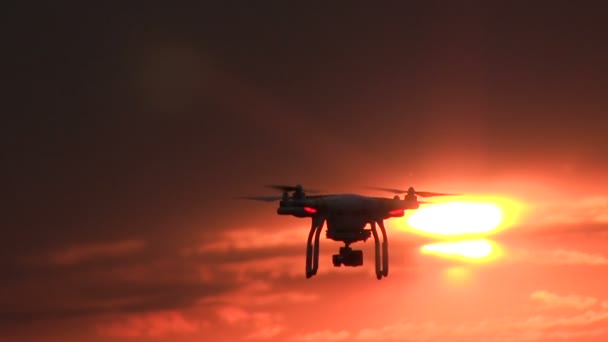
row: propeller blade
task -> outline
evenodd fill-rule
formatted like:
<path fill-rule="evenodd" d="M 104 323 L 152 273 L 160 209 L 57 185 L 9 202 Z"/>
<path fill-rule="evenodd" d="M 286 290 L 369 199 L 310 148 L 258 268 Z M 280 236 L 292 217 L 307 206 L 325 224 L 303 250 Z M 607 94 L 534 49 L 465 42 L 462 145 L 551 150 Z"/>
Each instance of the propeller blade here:
<path fill-rule="evenodd" d="M 444 193 L 429 192 L 423 191 L 417 191 L 414 193 L 418 196 L 423 197 L 427 197 L 446 196 L 458 196 L 458 194 Z"/>
<path fill-rule="evenodd" d="M 234 197 L 237 199 L 242 199 L 259 201 L 268 202 L 272 202 L 277 201 L 282 199 L 282 197 L 280 196 L 240 196 L 238 197 Z"/>
<path fill-rule="evenodd" d="M 321 195 L 307 195 L 306 198 L 310 199 L 323 198 L 329 197 L 334 195 L 328 194 L 323 194 Z"/>
<path fill-rule="evenodd" d="M 317 193 L 321 192 L 320 190 L 308 189 L 304 189 L 302 186 L 298 185 L 293 186 L 291 185 L 266 185 L 266 187 L 285 192 L 297 191 L 300 190 L 306 193 Z"/>
<path fill-rule="evenodd" d="M 404 194 L 408 193 L 408 190 L 396 189 L 392 188 L 374 187 L 367 187 L 370 189 L 382 191 L 384 191 L 396 194 Z"/>
<path fill-rule="evenodd" d="M 408 190 L 392 188 L 374 187 L 368 187 L 371 189 L 390 192 L 394 194 L 407 194 L 411 192 L 418 196 L 423 197 L 447 196 L 459 196 L 458 194 L 444 193 L 431 192 L 423 191 L 416 191 L 412 188 L 409 188 Z"/>
<path fill-rule="evenodd" d="M 281 191 L 285 192 L 290 191 L 295 191 L 297 188 L 295 186 L 281 185 L 266 185 L 266 187 Z"/>

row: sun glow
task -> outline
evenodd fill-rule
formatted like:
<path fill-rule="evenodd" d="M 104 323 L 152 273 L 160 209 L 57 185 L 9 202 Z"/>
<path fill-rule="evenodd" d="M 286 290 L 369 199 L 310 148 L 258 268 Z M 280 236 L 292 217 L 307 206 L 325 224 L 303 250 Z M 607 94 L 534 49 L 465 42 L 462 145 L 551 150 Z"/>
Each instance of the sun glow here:
<path fill-rule="evenodd" d="M 457 199 L 447 199 L 430 204 L 422 205 L 419 209 L 408 212 L 406 216 L 407 228 L 419 234 L 441 238 L 463 236 L 477 236 L 495 232 L 513 224 L 519 207 L 514 202 L 496 198 L 459 198 Z"/>
<path fill-rule="evenodd" d="M 501 254 L 500 249 L 497 244 L 491 241 L 483 239 L 477 240 L 466 240 L 462 241 L 440 242 L 422 246 L 420 250 L 423 254 L 429 254 L 458 259 L 465 261 L 487 261 L 495 259 Z"/>
<path fill-rule="evenodd" d="M 472 274 L 471 270 L 468 268 L 457 266 L 448 268 L 443 271 L 443 275 L 450 285 L 455 286 L 466 286 L 471 283 Z"/>

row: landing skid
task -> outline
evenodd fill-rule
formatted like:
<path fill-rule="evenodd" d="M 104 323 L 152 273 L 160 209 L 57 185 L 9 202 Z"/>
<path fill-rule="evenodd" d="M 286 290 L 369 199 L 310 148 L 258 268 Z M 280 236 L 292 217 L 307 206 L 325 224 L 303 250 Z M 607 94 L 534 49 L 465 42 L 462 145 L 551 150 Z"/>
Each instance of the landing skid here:
<path fill-rule="evenodd" d="M 377 279 L 388 276 L 388 264 L 389 266 L 388 257 L 388 245 L 386 229 L 382 220 L 379 220 L 376 222 L 371 222 L 372 233 L 374 238 L 375 246 L 375 267 Z M 377 223 L 380 228 L 382 235 L 383 239 L 382 244 L 382 257 L 380 254 L 380 243 L 376 225 Z"/>
<path fill-rule="evenodd" d="M 388 245 L 386 229 L 382 220 L 371 221 L 371 229 L 375 244 L 375 267 L 377 279 L 381 279 L 388 276 Z M 306 278 L 310 278 L 317 274 L 319 259 L 319 246 L 320 234 L 324 224 L 325 218 L 317 216 L 313 216 L 307 242 L 306 261 Z M 349 244 L 344 247 L 340 248 L 340 254 L 334 255 L 333 260 L 334 266 L 338 267 L 343 264 L 346 266 L 352 266 L 354 267 L 363 265 L 362 251 L 354 251 L 350 249 Z M 376 224 L 380 227 L 383 240 L 381 246 Z"/>
<path fill-rule="evenodd" d="M 319 246 L 320 234 L 324 224 L 324 218 L 313 215 L 311 228 L 308 237 L 307 243 L 306 264 L 306 278 L 310 278 L 316 274 L 318 269 L 319 253 Z M 314 245 L 312 244 L 313 234 L 314 236 Z"/>

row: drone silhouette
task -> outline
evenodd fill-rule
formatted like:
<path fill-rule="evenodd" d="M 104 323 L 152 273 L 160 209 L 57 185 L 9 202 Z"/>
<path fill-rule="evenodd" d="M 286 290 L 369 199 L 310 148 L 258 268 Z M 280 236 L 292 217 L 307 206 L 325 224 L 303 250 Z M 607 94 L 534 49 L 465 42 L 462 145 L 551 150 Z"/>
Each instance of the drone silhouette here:
<path fill-rule="evenodd" d="M 417 191 L 412 187 L 406 190 L 386 188 L 370 188 L 378 190 L 390 192 L 396 195 L 392 198 L 364 196 L 356 194 L 341 194 L 307 195 L 307 193 L 320 193 L 316 190 L 304 189 L 301 184 L 293 186 L 285 185 L 268 185 L 267 187 L 282 191 L 282 196 L 243 196 L 237 198 L 268 202 L 280 201 L 277 211 L 277 215 L 289 215 L 299 218 L 312 218 L 312 223 L 308 236 L 306 252 L 306 278 L 310 278 L 317 273 L 319 258 L 319 246 L 320 234 L 325 222 L 327 223 L 326 238 L 346 244 L 339 249 L 339 253 L 334 255 L 332 260 L 335 267 L 346 266 L 355 267 L 363 265 L 363 252 L 359 250 L 352 250 L 350 245 L 356 242 L 365 241 L 373 236 L 375 244 L 375 267 L 377 279 L 388 276 L 389 265 L 387 232 L 384 224 L 384 220 L 397 217 L 403 217 L 406 210 L 418 209 L 420 205 L 430 203 L 418 201 L 418 197 L 450 196 L 456 196 L 456 194 Z M 382 239 L 381 249 L 377 227 L 381 228 Z M 401 200 L 399 194 L 405 194 Z M 365 228 L 369 224 L 371 228 Z"/>

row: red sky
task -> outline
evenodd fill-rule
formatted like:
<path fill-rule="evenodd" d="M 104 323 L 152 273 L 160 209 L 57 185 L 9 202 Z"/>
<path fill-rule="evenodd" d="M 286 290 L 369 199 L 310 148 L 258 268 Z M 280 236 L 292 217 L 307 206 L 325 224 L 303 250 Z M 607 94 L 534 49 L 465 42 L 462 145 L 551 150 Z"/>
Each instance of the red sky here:
<path fill-rule="evenodd" d="M 14 8 L 9 23 L 14 30 L 5 47 L 10 63 L 6 122 L 1 127 L 4 188 L 8 202 L 1 226 L 0 340 L 5 341 L 475 341 L 605 341 L 608 336 L 608 253 L 605 249 L 608 229 L 608 149 L 605 90 L 608 84 L 605 17 L 598 9 L 563 2 L 484 5 L 409 2 L 386 7 L 281 4 L 233 5 L 190 4 L 184 7 L 83 7 Z M 374 276 L 371 243 L 360 244 L 366 258 L 363 268 L 333 268 L 330 257 L 341 245 L 322 239 L 320 274 L 309 280 L 304 278 L 304 253 L 309 221 L 277 216 L 274 205 L 233 200 L 233 196 L 264 194 L 264 183 L 298 183 L 328 191 L 379 195 L 365 187 L 380 186 L 492 196 L 516 202 L 523 208 L 513 225 L 491 238 L 504 251 L 498 259 L 480 264 L 420 253 L 420 246 L 431 241 L 405 230 L 405 219 L 388 220 L 391 268 L 389 277 L 378 282 Z"/>

